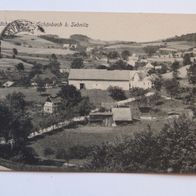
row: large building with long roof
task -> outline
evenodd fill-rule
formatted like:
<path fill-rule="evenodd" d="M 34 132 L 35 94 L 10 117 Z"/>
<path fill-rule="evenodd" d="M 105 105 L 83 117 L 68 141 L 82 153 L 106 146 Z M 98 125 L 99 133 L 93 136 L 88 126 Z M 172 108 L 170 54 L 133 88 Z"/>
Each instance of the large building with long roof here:
<path fill-rule="evenodd" d="M 146 76 L 145 72 L 133 70 L 114 70 L 94 69 L 70 69 L 69 76 L 69 83 L 70 85 L 74 85 L 77 89 L 96 89 L 107 90 L 110 86 L 114 87 L 115 86 L 122 88 L 124 90 L 129 90 L 129 89 L 134 87 L 138 87 L 146 89 L 152 87 L 152 83 L 150 79 Z"/>

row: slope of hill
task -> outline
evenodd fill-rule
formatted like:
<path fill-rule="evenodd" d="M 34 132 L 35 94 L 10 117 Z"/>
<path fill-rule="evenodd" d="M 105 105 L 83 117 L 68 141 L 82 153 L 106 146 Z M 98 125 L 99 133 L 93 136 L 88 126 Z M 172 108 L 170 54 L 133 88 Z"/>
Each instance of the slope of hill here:
<path fill-rule="evenodd" d="M 191 65 L 188 65 L 184 66 L 178 69 L 179 77 L 183 79 L 186 79 L 187 77 L 187 70 L 190 66 Z M 172 74 L 174 73 L 170 72 L 168 73 L 166 73 L 162 75 L 163 79 L 172 79 L 173 75 Z"/>
<path fill-rule="evenodd" d="M 173 37 L 163 40 L 167 42 L 174 41 L 187 41 L 196 42 L 196 33 L 189 33 L 191 34 L 187 34 L 179 36 L 178 36 Z"/>

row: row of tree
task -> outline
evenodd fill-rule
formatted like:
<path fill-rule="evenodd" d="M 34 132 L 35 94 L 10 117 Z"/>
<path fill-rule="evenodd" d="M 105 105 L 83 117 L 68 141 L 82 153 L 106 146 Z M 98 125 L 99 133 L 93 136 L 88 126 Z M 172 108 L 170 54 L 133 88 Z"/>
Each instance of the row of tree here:
<path fill-rule="evenodd" d="M 90 170 L 98 171 L 117 172 L 139 172 L 144 173 L 151 172 L 163 173 L 167 172 L 178 173 L 194 173 L 196 170 L 196 162 L 195 158 L 196 154 L 196 132 L 194 128 L 194 123 L 188 119 L 184 115 L 180 119 L 166 124 L 160 132 L 158 129 L 158 133 L 154 134 L 149 125 L 146 130 L 136 133 L 135 133 L 133 137 L 127 137 L 123 139 L 118 139 L 111 143 L 104 143 L 103 145 L 92 148 L 91 161 L 89 166 Z"/>

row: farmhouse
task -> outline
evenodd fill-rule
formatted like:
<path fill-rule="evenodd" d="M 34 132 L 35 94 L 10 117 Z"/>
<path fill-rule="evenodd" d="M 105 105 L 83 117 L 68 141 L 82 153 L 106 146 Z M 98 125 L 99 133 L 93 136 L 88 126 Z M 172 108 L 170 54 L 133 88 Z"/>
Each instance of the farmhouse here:
<path fill-rule="evenodd" d="M 48 97 L 45 102 L 43 110 L 44 110 L 44 114 L 45 113 L 51 114 L 57 111 L 59 106 L 61 102 L 62 101 L 58 98 L 54 97 Z"/>
<path fill-rule="evenodd" d="M 145 72 L 141 71 L 129 70 L 111 70 L 91 69 L 70 69 L 69 78 L 69 83 L 70 85 L 74 85 L 77 89 L 97 89 L 106 90 L 111 86 L 117 86 L 123 89 L 124 90 L 129 90 L 129 89 L 134 87 L 138 87 L 146 89 L 152 87 L 152 83 L 149 78 L 150 77 L 147 77 Z"/>

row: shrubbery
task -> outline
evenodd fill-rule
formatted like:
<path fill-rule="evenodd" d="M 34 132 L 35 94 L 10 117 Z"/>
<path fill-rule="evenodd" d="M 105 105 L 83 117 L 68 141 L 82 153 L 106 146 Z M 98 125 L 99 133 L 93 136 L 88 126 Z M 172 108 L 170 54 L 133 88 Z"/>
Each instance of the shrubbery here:
<path fill-rule="evenodd" d="M 117 87 L 112 87 L 112 86 L 108 88 L 109 95 L 115 100 L 120 101 L 121 100 L 125 100 L 127 98 L 123 90 L 121 89 L 123 88 Z"/>
<path fill-rule="evenodd" d="M 162 172 L 185 173 L 192 173 L 196 171 L 196 131 L 192 122 L 183 116 L 181 118 L 165 125 L 163 129 L 159 133 L 155 134 L 151 131 L 150 127 L 146 130 L 142 132 L 134 134 L 134 137 L 125 139 L 121 142 L 117 143 L 106 143 L 99 147 L 98 146 L 93 149 L 92 158 L 90 168 L 96 171 L 124 172 L 156 172 L 160 173 Z"/>

